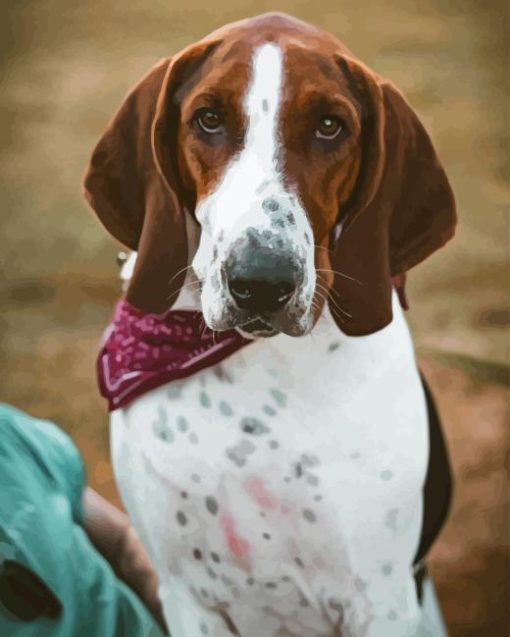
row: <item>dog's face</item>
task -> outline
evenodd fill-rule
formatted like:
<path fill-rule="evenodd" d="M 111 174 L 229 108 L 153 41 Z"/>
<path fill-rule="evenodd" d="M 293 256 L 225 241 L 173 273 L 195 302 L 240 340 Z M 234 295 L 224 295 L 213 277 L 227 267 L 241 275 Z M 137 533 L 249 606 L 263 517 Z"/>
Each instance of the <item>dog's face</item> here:
<path fill-rule="evenodd" d="M 155 65 L 128 95 L 94 150 L 85 180 L 86 197 L 106 227 L 120 241 L 139 253 L 125 299 L 143 311 L 160 313 L 170 309 L 181 287 L 189 261 L 201 285 L 200 298 L 205 321 L 214 330 L 236 329 L 253 336 L 268 336 L 281 332 L 299 337 L 312 329 L 327 299 L 334 320 L 346 334 L 369 335 L 392 320 L 391 279 L 425 259 L 453 235 L 456 218 L 453 194 L 426 131 L 397 88 L 362 65 L 333 35 L 284 15 L 270 13 L 227 26 Z M 185 214 L 192 214 L 201 231 L 196 253 L 189 255 Z"/>
<path fill-rule="evenodd" d="M 193 269 L 201 285 L 201 303 L 205 321 L 214 331 L 234 328 L 254 336 L 271 336 L 281 331 L 295 337 L 309 332 L 321 311 L 331 279 L 328 251 L 330 233 L 337 219 L 339 207 L 348 197 L 357 176 L 360 160 L 360 134 L 359 108 L 349 90 L 338 65 L 333 59 L 296 45 L 284 48 L 274 43 L 263 43 L 250 49 L 240 50 L 227 61 L 209 60 L 200 78 L 181 99 L 179 137 L 179 170 L 187 189 L 195 193 L 195 216 L 202 229 L 198 249 L 192 261 Z"/>

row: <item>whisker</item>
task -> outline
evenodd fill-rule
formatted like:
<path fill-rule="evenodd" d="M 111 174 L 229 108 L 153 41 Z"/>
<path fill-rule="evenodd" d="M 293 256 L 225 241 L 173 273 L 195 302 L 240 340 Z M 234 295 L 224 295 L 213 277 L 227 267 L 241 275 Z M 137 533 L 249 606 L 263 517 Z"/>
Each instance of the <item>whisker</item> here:
<path fill-rule="evenodd" d="M 337 314 L 337 316 L 340 321 L 340 322 L 345 323 L 345 319 L 340 315 L 342 314 Z"/>
<path fill-rule="evenodd" d="M 329 295 L 329 294 L 331 290 L 327 290 L 325 287 L 320 284 L 316 283 L 316 286 L 319 290 L 319 292 L 323 292 L 324 296 L 325 295 L 324 299 L 325 301 L 328 296 L 329 300 L 338 311 L 339 311 L 350 318 L 352 318 L 352 315 L 342 308 L 336 300 L 330 296 Z"/>
<path fill-rule="evenodd" d="M 330 297 L 329 300 L 332 303 L 333 307 L 346 316 L 352 319 L 352 315 L 342 308 L 335 300 Z"/>
<path fill-rule="evenodd" d="M 192 267 L 192 264 L 186 266 L 177 272 L 170 280 L 168 284 L 170 286 L 171 284 L 175 279 L 177 277 L 183 272 L 184 272 Z"/>
<path fill-rule="evenodd" d="M 318 249 L 322 249 L 327 251 L 331 253 L 333 252 L 332 250 L 324 246 L 320 246 L 316 244 L 313 244 L 313 248 L 314 247 Z"/>
<path fill-rule="evenodd" d="M 170 295 L 167 298 L 168 301 L 172 299 L 175 295 L 177 295 L 184 289 L 189 287 L 193 285 L 200 286 L 200 281 L 192 281 L 186 284 L 185 284 L 175 291 Z"/>
<path fill-rule="evenodd" d="M 361 285 L 363 285 L 363 283 L 357 279 L 346 274 L 341 272 L 329 269 L 316 269 L 317 272 L 326 272 L 339 275 L 340 276 L 346 278 L 355 282 Z"/>

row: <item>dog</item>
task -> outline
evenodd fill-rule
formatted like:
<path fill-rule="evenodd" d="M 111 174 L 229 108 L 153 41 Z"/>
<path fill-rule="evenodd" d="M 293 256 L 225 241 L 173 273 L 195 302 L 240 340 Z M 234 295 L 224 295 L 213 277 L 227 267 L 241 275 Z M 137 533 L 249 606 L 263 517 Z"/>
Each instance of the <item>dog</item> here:
<path fill-rule="evenodd" d="M 104 339 L 98 365 L 102 393 L 110 400 L 113 465 L 122 499 L 158 570 L 162 604 L 173 637 L 316 637 L 441 635 L 443 631 L 430 580 L 424 576 L 424 558 L 446 515 L 451 489 L 447 457 L 433 401 L 418 371 L 405 315 L 404 274 L 452 238 L 457 218 L 452 191 L 427 133 L 399 90 L 365 66 L 330 34 L 283 14 L 271 13 L 226 26 L 155 66 L 129 94 L 95 148 L 84 182 L 87 201 L 113 236 L 136 253 L 124 267 L 128 290 Z"/>

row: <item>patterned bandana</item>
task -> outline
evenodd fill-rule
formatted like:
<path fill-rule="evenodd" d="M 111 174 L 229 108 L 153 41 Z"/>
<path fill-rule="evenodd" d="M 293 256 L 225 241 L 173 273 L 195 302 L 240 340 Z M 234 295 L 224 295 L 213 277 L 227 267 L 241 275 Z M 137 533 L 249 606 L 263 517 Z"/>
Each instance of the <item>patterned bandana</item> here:
<path fill-rule="evenodd" d="M 98 381 L 101 395 L 107 399 L 110 411 L 125 406 L 135 398 L 167 382 L 187 377 L 196 372 L 220 362 L 236 351 L 253 341 L 243 337 L 235 330 L 231 330 L 213 333 L 205 324 L 201 312 L 188 310 L 172 310 L 160 315 L 145 313 L 123 300 L 116 305 L 113 321 L 106 331 L 97 362 Z M 409 309 L 405 292 L 406 274 L 393 277 L 392 282 L 397 291 L 402 308 Z"/>
<path fill-rule="evenodd" d="M 144 313 L 123 300 L 116 305 L 113 321 L 106 331 L 97 362 L 98 381 L 101 395 L 107 399 L 110 412 L 124 406 L 146 392 L 171 381 L 187 377 L 200 370 L 218 363 L 252 341 L 244 338 L 235 330 L 214 333 L 205 325 L 201 311 L 172 310 L 160 315 Z"/>

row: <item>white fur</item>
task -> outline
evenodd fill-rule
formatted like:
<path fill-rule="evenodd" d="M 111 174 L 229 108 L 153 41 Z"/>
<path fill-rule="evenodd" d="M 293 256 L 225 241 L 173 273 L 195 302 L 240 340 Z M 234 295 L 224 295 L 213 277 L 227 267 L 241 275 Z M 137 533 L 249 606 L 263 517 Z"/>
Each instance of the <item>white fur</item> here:
<path fill-rule="evenodd" d="M 244 103 L 245 114 L 248 125 L 243 149 L 226 168 L 223 179 L 212 193 L 197 205 L 196 216 L 202 227 L 200 243 L 193 261 L 193 269 L 203 284 L 201 300 L 206 323 L 213 329 L 223 329 L 236 326 L 229 323 L 234 305 L 228 289 L 221 277 L 221 269 L 234 243 L 252 230 L 260 233 L 271 228 L 272 217 L 263 210 L 262 201 L 269 199 L 276 201 L 283 219 L 286 212 L 292 212 L 295 221 L 292 225 L 285 221 L 285 227 L 278 230 L 278 237 L 285 240 L 290 251 L 303 261 L 304 280 L 293 307 L 288 310 L 298 315 L 301 333 L 310 328 L 310 306 L 315 283 L 313 233 L 306 214 L 295 193 L 285 187 L 278 166 L 280 147 L 278 139 L 280 98 L 285 78 L 281 50 L 274 44 L 265 44 L 255 52 L 253 60 L 253 76 Z M 215 262 L 213 255 L 214 247 L 219 251 Z M 309 242 L 304 241 L 308 234 Z"/>
<path fill-rule="evenodd" d="M 339 331 L 326 306 L 311 335 L 294 338 L 281 334 L 270 339 L 259 339 L 215 367 L 149 392 L 111 415 L 111 438 L 114 469 L 123 501 L 153 560 L 160 579 L 160 594 L 172 637 L 232 637 L 219 611 L 227 612 L 243 637 L 378 637 L 439 636 L 426 630 L 427 620 L 417 602 L 412 563 L 420 538 L 423 502 L 422 492 L 429 452 L 426 408 L 410 336 L 400 306 L 393 295 L 394 321 L 380 332 L 364 337 L 348 337 Z M 229 242 L 248 228 L 266 223 L 255 202 L 266 194 L 291 201 L 302 228 L 312 232 L 295 196 L 284 191 L 275 158 L 277 143 L 276 124 L 283 72 L 280 51 L 271 44 L 258 50 L 254 63 L 254 79 L 245 102 L 250 124 L 245 147 L 229 168 L 217 190 L 198 208 L 203 237 L 192 265 L 204 281 L 201 304 L 210 325 L 218 321 L 226 296 L 215 296 L 207 280 L 215 275 L 210 263 L 212 251 L 222 230 Z M 238 539 L 249 543 L 249 552 L 241 558 L 234 555 L 223 524 L 225 515 L 233 519 Z M 262 424 L 260 436 L 250 435 L 241 429 L 246 417 Z M 194 306 L 188 288 L 184 289 L 175 307 Z M 255 480 L 269 498 L 264 506 L 251 490 Z M 213 515 L 205 503 L 212 495 L 219 506 Z M 314 282 L 313 261 L 307 260 L 309 286 Z M 179 511 L 187 516 L 185 526 L 177 521 Z M 157 434 L 163 427 L 167 433 L 164 440 Z"/>
<path fill-rule="evenodd" d="M 174 637 L 200 636 L 203 624 L 211 637 L 230 636 L 213 603 L 229 603 L 229 613 L 244 637 L 279 637 L 286 634 L 301 637 L 335 637 L 339 615 L 329 604 L 331 598 L 343 607 L 342 636 L 399 637 L 414 635 L 422 620 L 417 602 L 411 564 L 418 544 L 422 519 L 422 492 L 428 456 L 427 421 L 424 398 L 415 363 L 411 340 L 398 301 L 394 298 L 394 321 L 386 328 L 368 337 L 349 337 L 340 333 L 327 309 L 311 335 L 296 339 L 282 335 L 253 343 L 219 365 L 180 382 L 156 389 L 112 414 L 111 428 L 114 469 L 123 500 L 152 557 L 160 576 L 162 602 Z M 232 559 L 215 516 L 209 515 L 203 503 L 209 494 L 217 499 L 221 510 L 233 515 L 240 535 L 251 543 L 252 549 L 248 562 Z M 289 520 L 270 510 L 264 519 L 246 492 L 247 481 L 255 477 L 263 481 L 268 493 L 294 510 Z M 248 454 L 246 466 L 236 466 L 227 453 L 249 437 L 238 426 L 246 417 L 259 418 L 272 432 L 254 439 L 257 449 Z M 300 480 L 294 475 L 290 484 L 283 481 L 302 454 L 319 459 Z M 168 445 L 155 435 L 153 425 L 165 423 L 175 440 Z M 183 529 L 176 522 L 176 511 L 185 509 L 189 522 Z M 304 509 L 312 509 L 318 520 L 312 524 L 302 517 Z M 267 590 L 267 581 L 279 581 L 279 590 Z M 199 562 L 192 557 L 197 546 L 205 557 Z M 211 561 L 210 551 L 220 555 L 221 565 Z M 179 418 L 186 417 L 187 431 L 180 431 Z M 216 569 L 217 577 L 211 580 L 205 567 Z M 319 481 L 317 488 L 308 484 L 308 474 Z M 295 564 L 296 555 L 306 564 L 303 570 Z M 299 599 L 306 599 L 309 607 L 299 607 Z M 247 585 L 249 577 L 256 579 L 256 587 Z M 226 417 L 224 403 L 234 412 Z M 264 540 L 263 531 L 271 534 L 271 541 Z M 267 406 L 277 413 L 268 416 Z M 280 446 L 271 449 L 272 439 Z"/>
<path fill-rule="evenodd" d="M 128 282 L 130 281 L 133 275 L 137 257 L 137 252 L 130 252 L 126 260 L 123 264 L 120 271 L 120 277 L 123 282 L 123 287 L 126 287 Z"/>

